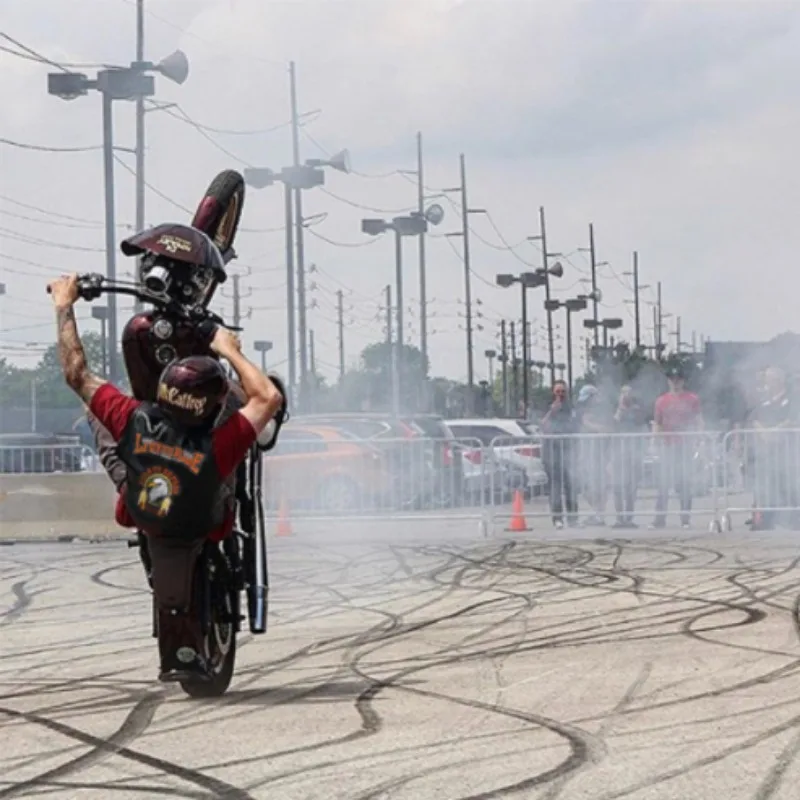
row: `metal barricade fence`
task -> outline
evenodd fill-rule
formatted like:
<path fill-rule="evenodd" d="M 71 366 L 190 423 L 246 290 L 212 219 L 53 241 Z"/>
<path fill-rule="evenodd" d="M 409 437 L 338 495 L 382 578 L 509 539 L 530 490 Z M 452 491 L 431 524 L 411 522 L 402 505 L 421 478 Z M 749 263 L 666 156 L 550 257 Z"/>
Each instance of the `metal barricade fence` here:
<path fill-rule="evenodd" d="M 41 474 L 95 472 L 102 468 L 96 455 L 89 447 L 79 444 L 31 444 L 29 445 L 0 445 L 0 474 Z"/>
<path fill-rule="evenodd" d="M 392 439 L 327 439 L 320 435 L 287 431 L 283 431 L 275 448 L 264 457 L 263 494 L 266 515 L 273 517 L 288 513 L 293 518 L 336 519 L 443 518 L 484 519 L 493 485 L 490 475 L 491 462 L 484 458 L 484 449 L 478 439 L 442 439 L 424 438 Z"/>
<path fill-rule="evenodd" d="M 771 529 L 777 525 L 800 531 L 800 428 L 762 428 L 731 431 L 723 437 L 721 449 L 725 454 L 719 529 L 733 530 L 733 514 L 746 515 L 746 524 L 755 530 Z"/>
<path fill-rule="evenodd" d="M 537 435 L 526 437 L 497 437 L 490 443 L 491 458 L 497 463 L 523 466 L 528 478 L 524 515 L 541 525 L 548 517 L 556 527 L 593 527 L 611 524 L 617 528 L 638 528 L 644 517 L 652 528 L 674 527 L 691 525 L 696 517 L 707 517 L 711 528 L 718 525 L 720 488 L 723 480 L 720 453 L 721 434 L 714 432 L 642 433 L 593 433 Z M 516 513 L 509 503 L 495 504 L 491 516 L 493 521 L 506 522 Z"/>

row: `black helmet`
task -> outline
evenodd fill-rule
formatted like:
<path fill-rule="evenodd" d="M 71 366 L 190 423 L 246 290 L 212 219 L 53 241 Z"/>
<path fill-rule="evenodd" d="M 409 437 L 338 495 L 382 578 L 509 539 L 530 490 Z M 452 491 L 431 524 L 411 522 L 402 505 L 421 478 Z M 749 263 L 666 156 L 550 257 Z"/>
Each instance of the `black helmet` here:
<path fill-rule="evenodd" d="M 217 416 L 225 400 L 229 386 L 227 376 L 218 361 L 209 356 L 192 356 L 171 362 L 163 371 L 160 377 L 156 397 L 157 405 L 177 422 L 188 427 L 200 426 Z"/>

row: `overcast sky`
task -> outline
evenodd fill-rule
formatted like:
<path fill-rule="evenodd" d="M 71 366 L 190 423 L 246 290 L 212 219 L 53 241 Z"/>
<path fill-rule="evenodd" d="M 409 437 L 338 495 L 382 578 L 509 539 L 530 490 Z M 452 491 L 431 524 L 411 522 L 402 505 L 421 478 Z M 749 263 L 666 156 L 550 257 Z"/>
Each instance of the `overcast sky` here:
<path fill-rule="evenodd" d="M 625 339 L 633 336 L 630 271 L 633 250 L 639 251 L 643 302 L 652 301 L 660 279 L 669 332 L 680 316 L 684 342 L 696 331 L 714 339 L 759 339 L 797 328 L 800 173 L 796 142 L 800 121 L 800 3 L 760 1 L 567 2 L 563 0 L 326 0 L 322 2 L 251 0 L 146 0 L 146 58 L 156 61 L 178 47 L 188 54 L 191 75 L 181 87 L 158 76 L 156 100 L 180 105 L 147 114 L 147 222 L 184 221 L 217 170 L 255 165 L 279 168 L 291 160 L 287 62 L 297 63 L 303 159 L 349 148 L 356 175 L 327 172 L 326 187 L 305 194 L 306 215 L 327 214 L 306 236 L 307 262 L 316 266 L 309 323 L 316 333 L 318 366 L 330 378 L 337 374 L 336 290 L 345 291 L 347 361 L 354 362 L 363 346 L 382 337 L 383 288 L 394 279 L 392 241 L 360 234 L 362 216 L 388 216 L 416 205 L 414 178 L 396 172 L 415 168 L 415 132 L 424 134 L 426 182 L 430 195 L 458 184 L 459 152 L 466 154 L 470 206 L 490 212 L 471 217 L 472 290 L 476 313 L 476 377 L 486 375 L 485 350 L 497 345 L 498 320 L 519 318 L 519 292 L 494 287 L 494 275 L 541 265 L 541 252 L 525 238 L 538 232 L 538 207 L 546 207 L 549 249 L 568 256 L 554 295 L 565 298 L 586 290 L 588 225 L 594 222 L 604 314 L 625 319 Z M 22 364 L 27 343 L 54 341 L 54 326 L 43 286 L 61 270 L 104 271 L 102 152 L 42 152 L 0 143 L 0 279 L 8 289 L 0 301 L 0 352 Z M 1 31 L 56 62 L 125 64 L 135 56 L 135 0 L 3 0 Z M 98 147 L 102 141 L 100 99 L 96 92 L 69 103 L 47 95 L 46 74 L 54 68 L 0 51 L 0 138 L 39 147 Z M 286 332 L 281 189 L 248 191 L 238 249 L 248 318 L 245 345 L 260 337 L 274 340 L 273 364 L 286 364 Z M 439 198 L 448 215 L 429 241 L 430 352 L 434 374 L 466 378 L 462 242 L 440 235 L 460 228 L 459 207 Z M 406 337 L 419 341 L 419 284 L 415 243 L 406 241 Z M 134 176 L 117 164 L 116 195 L 120 238 L 134 220 Z M 114 114 L 117 147 L 134 145 L 133 104 L 118 103 Z M 537 357 L 544 358 L 542 290 L 531 291 Z M 652 307 L 643 305 L 644 336 L 652 343 Z M 215 306 L 230 314 L 231 301 L 220 297 Z M 133 155 L 119 151 L 118 158 L 132 169 Z M 118 271 L 130 270 L 130 262 L 119 255 Z"/>

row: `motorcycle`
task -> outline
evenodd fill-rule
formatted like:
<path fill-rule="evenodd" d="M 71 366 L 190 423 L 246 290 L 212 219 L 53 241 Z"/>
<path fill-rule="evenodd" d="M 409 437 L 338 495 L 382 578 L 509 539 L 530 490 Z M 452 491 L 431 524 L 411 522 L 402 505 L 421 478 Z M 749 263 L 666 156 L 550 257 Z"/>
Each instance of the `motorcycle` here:
<path fill-rule="evenodd" d="M 199 626 L 208 672 L 202 679 L 186 675 L 177 679 L 185 693 L 196 698 L 220 697 L 228 688 L 234 671 L 237 635 L 242 631 L 241 594 L 245 592 L 250 633 L 263 635 L 267 629 L 269 585 L 265 522 L 262 493 L 263 455 L 274 447 L 287 412 L 287 405 L 254 445 L 236 473 L 234 494 L 239 523 L 232 535 L 218 543 L 188 533 L 184 538 L 147 537 L 140 531 L 127 543 L 138 550 L 152 590 L 153 633 L 163 654 L 171 646 L 164 631 L 173 624 Z M 225 281 L 226 273 L 198 268 L 171 273 L 163 266 L 147 266 L 143 260 L 136 282 L 110 281 L 100 274 L 79 275 L 79 294 L 89 302 L 108 292 L 132 296 L 154 308 L 131 316 L 122 333 L 122 353 L 133 396 L 142 401 L 155 401 L 159 375 L 171 360 L 194 355 L 213 355 L 208 347 L 217 324 L 239 331 L 207 308 L 218 286 Z M 236 171 L 227 170 L 214 177 L 198 206 L 191 225 L 207 234 L 218 247 L 226 265 L 236 256 L 233 246 L 241 217 L 245 193 L 244 178 Z M 286 398 L 284 386 L 275 380 Z"/>

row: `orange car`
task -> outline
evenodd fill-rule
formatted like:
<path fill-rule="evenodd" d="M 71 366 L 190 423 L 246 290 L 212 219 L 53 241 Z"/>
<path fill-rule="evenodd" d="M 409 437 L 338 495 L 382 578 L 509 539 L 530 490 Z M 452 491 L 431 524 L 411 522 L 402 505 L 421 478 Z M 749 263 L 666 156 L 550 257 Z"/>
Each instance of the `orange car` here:
<path fill-rule="evenodd" d="M 333 427 L 292 424 L 290 420 L 282 429 L 277 445 L 264 460 L 264 498 L 267 509 L 277 510 L 284 499 L 292 508 L 301 508 L 322 512 L 343 513 L 378 507 L 387 508 L 391 501 L 394 482 L 387 462 L 381 451 L 366 442 L 351 438 L 344 432 Z"/>

